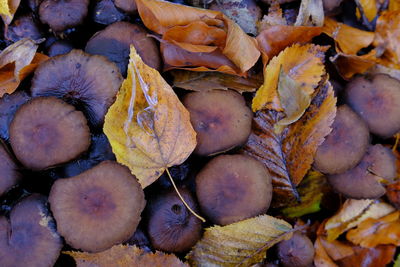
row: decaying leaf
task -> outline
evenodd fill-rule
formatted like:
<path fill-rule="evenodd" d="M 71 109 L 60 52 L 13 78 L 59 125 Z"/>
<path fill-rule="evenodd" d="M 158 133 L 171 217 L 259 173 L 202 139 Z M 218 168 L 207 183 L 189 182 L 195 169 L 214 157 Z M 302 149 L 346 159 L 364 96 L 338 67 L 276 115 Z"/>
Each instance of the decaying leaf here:
<path fill-rule="evenodd" d="M 135 246 L 116 245 L 105 251 L 97 253 L 92 253 L 73 251 L 66 251 L 65 253 L 73 257 L 78 267 L 111 267 L 115 266 L 122 267 L 139 267 L 143 266 L 162 267 L 169 266 L 184 267 L 188 267 L 188 265 L 182 262 L 173 254 L 167 254 L 157 251 L 154 253 L 148 253 Z"/>
<path fill-rule="evenodd" d="M 261 262 L 265 258 L 267 250 L 275 244 L 283 240 L 289 239 L 292 235 L 293 230 L 290 224 L 282 220 L 266 215 L 261 216 L 245 220 L 225 226 L 216 226 L 206 229 L 203 237 L 194 247 L 190 253 L 186 256 L 192 266 L 249 266 L 253 264 Z"/>
<path fill-rule="evenodd" d="M 42 54 L 36 52 L 38 44 L 30 39 L 25 38 L 9 46 L 0 53 L 0 98 L 6 93 L 10 94 L 15 91 L 22 80 L 35 70 L 38 64 L 48 59 L 48 57 Z"/>
<path fill-rule="evenodd" d="M 261 21 L 258 22 L 258 32 L 261 32 L 271 26 L 286 25 L 287 25 L 287 21 L 286 20 L 283 16 L 283 12 L 278 2 L 273 2 L 269 8 L 268 11 L 267 15 L 264 15 Z"/>
<path fill-rule="evenodd" d="M 349 79 L 356 74 L 362 74 L 366 72 L 376 64 L 376 52 L 377 51 L 373 50 L 367 54 L 359 56 L 355 55 L 351 55 L 342 53 L 338 53 L 334 56 L 330 58 L 330 61 L 334 63 L 337 69 L 341 76 L 345 79 Z"/>
<path fill-rule="evenodd" d="M 329 243 L 323 236 L 318 236 L 316 240 L 314 245 L 315 251 L 314 263 L 316 267 L 335 267 L 339 266 L 334 261 L 340 260 L 346 257 L 353 255 L 354 253 L 353 249 L 351 245 L 340 241 L 335 240 Z"/>
<path fill-rule="evenodd" d="M 20 4 L 20 1 L 22 0 L 0 0 L 0 16 L 2 17 L 3 21 L 6 25 L 9 25 L 12 21 L 15 14 Z"/>
<path fill-rule="evenodd" d="M 131 46 L 130 62 L 128 68 L 128 78 L 123 82 L 115 102 L 110 108 L 105 118 L 104 131 L 110 142 L 117 161 L 129 167 L 132 173 L 137 177 L 143 188 L 151 184 L 169 167 L 180 164 L 189 156 L 196 146 L 196 135 L 191 125 L 189 114 L 175 94 L 173 90 L 156 70 L 143 63 L 133 46 Z"/>
<path fill-rule="evenodd" d="M 322 0 L 301 0 L 300 10 L 295 23 L 295 26 L 322 26 L 324 22 L 324 15 L 323 4 Z"/>
<path fill-rule="evenodd" d="M 376 0 L 356 0 L 357 8 L 357 13 L 358 17 L 363 16 L 370 22 L 377 16 L 380 5 L 381 2 Z"/>
<path fill-rule="evenodd" d="M 274 57 L 264 69 L 264 83 L 258 90 L 254 98 L 253 97 L 252 107 L 253 111 L 256 111 L 264 109 L 272 109 L 278 111 L 284 111 L 277 91 L 281 68 L 291 79 L 295 80 L 300 86 L 296 90 L 303 90 L 310 98 L 325 72 L 325 69 L 323 63 L 325 47 L 318 46 L 311 44 L 307 44 L 302 46 L 298 44 L 294 44 L 293 46 L 287 48 L 276 57 Z"/>
<path fill-rule="evenodd" d="M 338 261 L 339 267 L 370 267 L 387 266 L 393 259 L 394 255 L 396 251 L 396 247 L 389 245 L 382 245 L 374 248 L 370 248 L 354 247 L 354 254 L 350 256 L 344 258 Z"/>
<path fill-rule="evenodd" d="M 382 12 L 377 21 L 376 25 L 375 40 L 374 42 L 377 47 L 384 52 L 382 57 L 388 61 L 398 65 L 400 64 L 400 10 L 396 11 L 388 11 Z"/>
<path fill-rule="evenodd" d="M 372 248 L 378 245 L 391 245 L 400 246 L 400 211 L 395 212 L 385 216 L 378 219 L 373 218 L 369 218 L 365 220 L 358 225 L 356 229 L 353 229 L 347 232 L 346 238 L 353 243 L 365 247 Z"/>

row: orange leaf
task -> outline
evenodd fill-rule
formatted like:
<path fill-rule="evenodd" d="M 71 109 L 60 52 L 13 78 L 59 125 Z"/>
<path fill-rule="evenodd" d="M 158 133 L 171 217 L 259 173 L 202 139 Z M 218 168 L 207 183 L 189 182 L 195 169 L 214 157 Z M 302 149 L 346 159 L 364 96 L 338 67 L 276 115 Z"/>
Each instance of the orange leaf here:
<path fill-rule="evenodd" d="M 343 78 L 348 79 L 352 78 L 356 74 L 363 74 L 377 63 L 376 54 L 376 50 L 373 50 L 367 54 L 361 56 L 345 54 L 340 52 L 330 59 L 335 65 L 338 71 Z"/>
<path fill-rule="evenodd" d="M 78 267 L 91 267 L 95 266 L 110 267 L 114 266 L 125 267 L 138 267 L 143 266 L 162 267 L 166 266 L 187 267 L 189 266 L 182 262 L 173 254 L 169 255 L 158 251 L 154 253 L 147 253 L 141 249 L 135 246 L 116 245 L 105 251 L 97 253 L 92 253 L 73 251 L 66 251 L 65 253 L 73 257 Z"/>
<path fill-rule="evenodd" d="M 339 266 L 334 262 L 336 261 L 352 255 L 354 254 L 352 246 L 343 242 L 335 240 L 329 243 L 323 236 L 318 236 L 316 240 L 314 245 L 315 249 L 315 254 L 314 263 L 316 267 L 334 267 Z"/>
<path fill-rule="evenodd" d="M 377 15 L 378 13 L 379 1 L 375 0 L 356 0 L 357 3 L 358 1 L 358 10 L 359 12 L 364 14 L 367 19 L 371 22 Z"/>
<path fill-rule="evenodd" d="M 396 11 L 400 10 L 400 0 L 390 0 L 389 3 L 388 11 Z"/>
<path fill-rule="evenodd" d="M 393 259 L 396 250 L 396 246 L 386 245 L 382 245 L 375 248 L 368 248 L 354 247 L 353 249 L 355 253 L 354 254 L 339 261 L 339 265 L 342 267 L 380 267 L 387 266 Z"/>
<path fill-rule="evenodd" d="M 384 52 L 382 57 L 391 62 L 395 64 L 400 64 L 400 10 L 396 11 L 388 11 L 382 12 L 381 16 L 378 19 L 376 24 L 375 39 L 375 45 Z"/>

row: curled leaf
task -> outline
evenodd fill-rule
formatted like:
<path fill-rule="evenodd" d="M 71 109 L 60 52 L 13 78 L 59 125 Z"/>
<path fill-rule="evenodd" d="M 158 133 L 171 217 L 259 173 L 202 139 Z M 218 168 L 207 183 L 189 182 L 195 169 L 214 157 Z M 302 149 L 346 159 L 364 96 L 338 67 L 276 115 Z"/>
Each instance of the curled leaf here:
<path fill-rule="evenodd" d="M 133 46 L 131 46 L 130 62 L 128 68 L 128 78 L 123 82 L 115 102 L 110 108 L 105 118 L 104 131 L 110 142 L 117 161 L 129 167 L 131 171 L 138 179 L 143 188 L 149 185 L 159 178 L 166 168 L 180 164 L 189 156 L 196 146 L 196 135 L 191 125 L 189 114 L 177 97 L 173 90 L 157 71 L 143 63 Z"/>
<path fill-rule="evenodd" d="M 353 247 L 350 245 L 340 241 L 336 240 L 329 242 L 322 236 L 318 236 L 316 240 L 314 245 L 315 249 L 315 254 L 314 263 L 316 267 L 335 267 L 339 266 L 334 262 L 336 261 L 352 255 L 354 254 Z"/>
<path fill-rule="evenodd" d="M 367 54 L 361 56 L 345 54 L 339 52 L 335 56 L 330 58 L 330 61 L 333 62 L 341 76 L 346 79 L 350 79 L 352 77 L 356 74 L 362 74 L 366 72 L 375 65 L 377 61 L 376 56 L 376 52 L 377 51 L 373 50 Z"/>
<path fill-rule="evenodd" d="M 379 49 L 383 51 L 382 57 L 388 61 L 396 64 L 400 64 L 400 10 L 396 11 L 386 11 L 381 14 L 378 19 L 376 24 L 375 39 L 375 44 Z"/>
<path fill-rule="evenodd" d="M 192 250 L 186 257 L 192 266 L 250 266 L 253 264 L 261 262 L 266 256 L 266 251 L 275 244 L 283 240 L 289 239 L 292 235 L 293 230 L 290 224 L 282 220 L 266 215 L 261 216 L 245 220 L 225 226 L 216 226 L 207 228 L 202 239 L 196 244 Z"/>
<path fill-rule="evenodd" d="M 324 15 L 323 4 L 322 0 L 302 0 L 301 3 L 299 13 L 296 20 L 295 25 L 296 26 L 322 26 L 324 22 Z"/>

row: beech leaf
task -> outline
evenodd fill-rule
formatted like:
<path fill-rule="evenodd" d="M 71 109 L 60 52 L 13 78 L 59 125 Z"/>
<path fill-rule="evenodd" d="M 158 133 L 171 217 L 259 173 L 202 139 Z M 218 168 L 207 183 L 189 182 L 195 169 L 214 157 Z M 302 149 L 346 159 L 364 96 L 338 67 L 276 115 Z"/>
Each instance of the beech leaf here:
<path fill-rule="evenodd" d="M 253 264 L 261 262 L 266 256 L 266 251 L 275 244 L 281 241 L 291 238 L 293 230 L 290 224 L 282 220 L 267 215 L 264 215 L 245 220 L 225 226 L 215 226 L 207 228 L 202 239 L 196 244 L 192 250 L 186 257 L 192 266 L 250 266 Z"/>
<path fill-rule="evenodd" d="M 154 253 L 148 253 L 135 246 L 117 245 L 105 251 L 97 253 L 92 253 L 73 251 L 67 251 L 63 253 L 73 257 L 78 267 L 110 267 L 114 266 L 123 267 L 138 267 L 142 266 L 163 267 L 165 266 L 188 267 L 188 265 L 183 263 L 173 254 L 167 254 L 157 251 Z"/>
<path fill-rule="evenodd" d="M 387 266 L 393 259 L 394 255 L 396 251 L 396 247 L 391 245 L 381 245 L 374 248 L 366 248 L 355 246 L 354 248 L 353 246 L 354 254 L 344 258 L 338 261 L 340 267 L 370 267 Z"/>
<path fill-rule="evenodd" d="M 321 0 L 301 0 L 300 10 L 295 23 L 295 26 L 322 26 L 324 22 L 324 18 L 323 1 Z"/>
<path fill-rule="evenodd" d="M 400 10 L 396 11 L 384 11 L 378 18 L 376 23 L 375 40 L 374 44 L 380 49 L 384 51 L 383 55 L 382 57 L 388 61 L 398 65 L 400 62 Z"/>
<path fill-rule="evenodd" d="M 15 14 L 20 4 L 21 0 L 0 0 L 0 16 L 2 17 L 3 21 L 6 25 L 9 25 L 12 21 Z"/>
<path fill-rule="evenodd" d="M 115 102 L 110 108 L 105 118 L 104 131 L 110 142 L 117 161 L 129 167 L 131 171 L 138 179 L 143 188 L 154 182 L 169 167 L 180 164 L 189 156 L 196 146 L 196 134 L 191 125 L 189 114 L 178 98 L 173 90 L 157 71 L 143 63 L 135 48 L 131 46 L 130 60 L 128 68 L 128 76 L 121 86 Z"/>
<path fill-rule="evenodd" d="M 336 261 L 355 254 L 354 253 L 352 246 L 343 242 L 336 240 L 329 242 L 322 236 L 317 236 L 317 238 L 314 245 L 315 251 L 314 263 L 316 267 L 335 267 L 339 266 L 334 262 Z"/>

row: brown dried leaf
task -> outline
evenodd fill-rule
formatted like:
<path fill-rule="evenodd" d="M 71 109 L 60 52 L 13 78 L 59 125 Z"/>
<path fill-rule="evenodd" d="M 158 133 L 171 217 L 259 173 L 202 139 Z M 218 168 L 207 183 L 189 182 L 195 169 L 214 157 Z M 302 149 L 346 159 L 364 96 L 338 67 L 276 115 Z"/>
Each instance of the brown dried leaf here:
<path fill-rule="evenodd" d="M 323 236 L 318 236 L 316 240 L 314 245 L 315 251 L 314 263 L 316 267 L 335 267 L 339 266 L 334 262 L 336 261 L 355 254 L 354 253 L 352 246 L 343 242 L 335 240 L 329 243 Z"/>
<path fill-rule="evenodd" d="M 375 248 L 368 248 L 354 247 L 353 249 L 355 253 L 352 255 L 343 259 L 338 262 L 341 267 L 383 267 L 390 263 L 393 259 L 396 250 L 396 246 L 386 245 L 382 245 Z"/>
<path fill-rule="evenodd" d="M 384 51 L 382 58 L 388 61 L 398 65 L 400 64 L 400 10 L 396 11 L 384 11 L 379 17 L 376 24 L 375 39 L 374 44 L 378 47 L 377 49 Z"/>
<path fill-rule="evenodd" d="M 271 26 L 281 26 L 286 25 L 288 24 L 286 20 L 283 15 L 283 12 L 278 2 L 273 2 L 275 3 L 272 3 L 268 10 L 268 14 L 263 16 L 262 20 L 258 22 L 258 32 L 261 32 Z"/>
<path fill-rule="evenodd" d="M 73 257 L 78 267 L 116 267 L 114 266 L 123 267 L 142 267 L 146 266 L 159 267 L 171 266 L 182 267 L 188 267 L 188 265 L 182 262 L 174 255 L 165 254 L 161 252 L 157 251 L 154 253 L 147 253 L 141 249 L 135 246 L 116 245 L 105 251 L 97 253 L 92 253 L 73 251 L 66 251 L 65 253 Z"/>
<path fill-rule="evenodd" d="M 377 51 L 373 50 L 367 54 L 361 56 L 345 54 L 338 52 L 335 56 L 330 58 L 330 61 L 333 62 L 341 76 L 345 79 L 350 79 L 356 74 L 362 74 L 364 73 L 375 65 L 377 61 L 376 52 Z"/>

